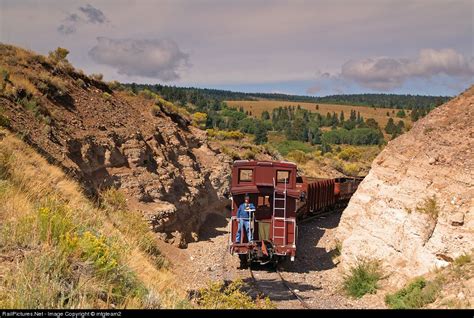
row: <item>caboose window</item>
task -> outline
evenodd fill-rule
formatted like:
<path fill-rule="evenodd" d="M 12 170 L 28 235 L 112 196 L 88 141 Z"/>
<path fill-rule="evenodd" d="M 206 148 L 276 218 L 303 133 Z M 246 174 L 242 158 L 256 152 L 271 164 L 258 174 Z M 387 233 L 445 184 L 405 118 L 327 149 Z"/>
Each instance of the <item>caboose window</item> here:
<path fill-rule="evenodd" d="M 253 170 L 251 169 L 239 169 L 239 183 L 242 182 L 251 182 L 253 178 Z"/>
<path fill-rule="evenodd" d="M 290 175 L 290 171 L 284 170 L 278 170 L 277 173 L 277 182 L 280 183 L 289 183 Z"/>
<path fill-rule="evenodd" d="M 264 195 L 259 195 L 258 198 L 258 207 L 266 207 L 270 208 L 270 197 L 268 195 L 262 196 Z"/>

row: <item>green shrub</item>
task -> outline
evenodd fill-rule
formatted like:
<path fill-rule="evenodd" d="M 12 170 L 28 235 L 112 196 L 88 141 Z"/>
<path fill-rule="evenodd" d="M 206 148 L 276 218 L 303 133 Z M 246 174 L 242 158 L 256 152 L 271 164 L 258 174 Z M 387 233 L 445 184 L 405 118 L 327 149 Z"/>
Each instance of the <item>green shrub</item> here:
<path fill-rule="evenodd" d="M 333 158 L 332 155 L 328 155 L 332 153 L 326 153 L 324 156 L 325 158 L 332 159 L 330 162 L 330 166 L 336 170 L 342 173 L 345 173 L 344 166 L 345 166 L 344 162 L 337 158 Z"/>
<path fill-rule="evenodd" d="M 8 128 L 10 125 L 10 119 L 4 115 L 1 109 L 0 110 L 0 127 L 4 127 Z"/>
<path fill-rule="evenodd" d="M 342 169 L 344 174 L 350 176 L 357 176 L 361 169 L 359 165 L 356 163 L 348 163 L 343 165 L 343 169 Z"/>
<path fill-rule="evenodd" d="M 120 264 L 120 252 L 117 245 L 113 244 L 111 240 L 100 234 L 94 233 L 89 230 L 87 230 L 82 233 L 74 233 L 70 232 L 63 236 L 60 246 L 62 251 L 70 259 L 76 257 L 92 265 L 95 270 L 95 275 L 110 284 L 112 289 L 102 291 L 114 302 L 123 302 L 126 298 L 135 297 L 142 297 L 146 295 L 147 290 L 138 280 L 132 272 L 125 266 Z"/>
<path fill-rule="evenodd" d="M 49 52 L 48 56 L 48 60 L 55 66 L 55 70 L 59 70 L 63 71 L 67 73 L 72 73 L 74 70 L 73 66 L 71 65 L 67 59 L 67 55 L 69 54 L 69 50 L 59 47 L 56 50 Z"/>
<path fill-rule="evenodd" d="M 256 153 L 251 150 L 247 150 L 242 154 L 241 159 L 248 160 L 256 159 L 255 158 Z"/>
<path fill-rule="evenodd" d="M 8 70 L 1 68 L 0 69 L 0 80 L 2 80 L 4 82 L 8 82 L 9 80 L 10 75 L 8 71 Z"/>
<path fill-rule="evenodd" d="M 126 210 L 127 208 L 127 201 L 125 195 L 120 190 L 113 188 L 111 188 L 101 193 L 102 206 L 110 212 L 112 212 L 115 210 Z"/>
<path fill-rule="evenodd" d="M 38 113 L 38 105 L 35 99 L 31 98 L 32 99 L 28 99 L 27 97 L 23 97 L 19 102 L 24 108 L 30 111 L 34 114 L 37 115 Z"/>
<path fill-rule="evenodd" d="M 49 52 L 48 58 L 49 57 L 51 61 L 56 62 L 63 61 L 67 61 L 67 55 L 69 54 L 69 50 L 68 50 L 64 48 L 58 47 L 56 50 Z"/>
<path fill-rule="evenodd" d="M 331 256 L 331 260 L 332 258 L 333 260 L 340 256 L 342 252 L 342 243 L 339 241 L 337 241 L 334 249 L 330 252 Z"/>
<path fill-rule="evenodd" d="M 360 159 L 362 154 L 361 155 L 361 151 L 354 147 L 347 147 L 339 152 L 338 157 L 343 160 L 350 161 L 356 161 Z"/>
<path fill-rule="evenodd" d="M 422 204 L 417 206 L 415 210 L 420 213 L 422 213 L 426 214 L 432 218 L 433 220 L 437 220 L 440 210 L 439 212 L 439 207 L 437 204 L 436 197 L 435 196 L 431 197 L 425 198 Z"/>
<path fill-rule="evenodd" d="M 156 243 L 154 235 L 150 232 L 148 227 L 144 220 L 140 218 L 139 222 L 140 222 L 144 231 L 137 231 L 137 227 L 132 228 L 138 233 L 140 233 L 140 237 L 137 237 L 138 241 L 138 245 L 140 249 L 149 255 L 153 260 L 155 267 L 159 269 L 162 268 L 168 268 L 169 264 L 168 260 L 163 256 Z"/>
<path fill-rule="evenodd" d="M 139 96 L 140 96 L 146 99 L 154 99 L 159 97 L 154 93 L 151 91 L 147 89 L 144 89 L 139 92 Z"/>
<path fill-rule="evenodd" d="M 242 291 L 243 282 L 239 280 L 231 282 L 228 286 L 224 286 L 223 282 L 210 282 L 207 287 L 199 290 L 199 295 L 197 302 L 200 308 L 207 309 L 273 309 L 275 307 L 268 297 L 262 299 L 258 298 L 254 301 L 248 294 Z"/>
<path fill-rule="evenodd" d="M 427 304 L 431 303 L 435 301 L 441 286 L 440 281 L 428 282 L 423 278 L 421 277 L 415 280 L 407 286 L 395 293 L 386 295 L 385 300 L 386 304 L 393 309 L 411 309 L 422 308 Z"/>
<path fill-rule="evenodd" d="M 462 266 L 471 262 L 472 260 L 471 255 L 466 253 L 464 253 L 464 254 L 458 257 L 454 260 L 454 264 L 458 266 Z"/>
<path fill-rule="evenodd" d="M 155 116 L 160 116 L 161 112 L 162 114 L 161 108 L 157 105 L 153 105 L 151 111 L 151 113 Z"/>
<path fill-rule="evenodd" d="M 86 85 L 84 81 L 80 78 L 76 79 L 74 83 L 75 83 L 76 86 L 82 88 L 86 88 Z"/>
<path fill-rule="evenodd" d="M 344 281 L 343 286 L 348 295 L 353 296 L 351 297 L 359 298 L 368 293 L 372 294 L 376 293 L 377 288 L 378 288 L 377 284 L 382 276 L 380 269 L 380 265 L 378 261 L 368 260 L 363 260 L 358 262 L 355 266 L 350 269 L 350 274 L 344 276 Z"/>
<path fill-rule="evenodd" d="M 122 85 L 117 81 L 116 80 L 112 81 L 108 83 L 107 83 L 110 89 L 113 90 L 120 90 L 122 89 Z"/>
<path fill-rule="evenodd" d="M 36 86 L 43 94 L 47 94 L 53 97 L 60 97 L 65 96 L 69 93 L 66 85 L 62 79 L 58 77 L 52 76 L 46 73 L 41 73 L 36 81 Z"/>
<path fill-rule="evenodd" d="M 305 153 L 307 153 L 311 152 L 314 148 L 310 145 L 307 143 L 299 141 L 293 140 L 286 140 L 272 144 L 283 156 L 287 156 L 289 152 L 293 151 L 294 150 L 299 150 Z"/>
<path fill-rule="evenodd" d="M 113 248 L 111 246 L 104 236 L 94 234 L 90 231 L 86 231 L 81 234 L 75 234 L 65 233 L 63 245 L 64 249 L 71 253 L 79 251 L 80 256 L 83 260 L 92 262 L 99 273 L 106 274 L 117 268 L 118 264 L 118 252 Z"/>
<path fill-rule="evenodd" d="M 50 244 L 57 244 L 63 236 L 70 232 L 74 227 L 72 220 L 71 221 L 70 213 L 66 207 L 53 201 L 52 201 L 38 209 L 38 223 L 40 240 L 43 242 L 47 242 Z"/>
<path fill-rule="evenodd" d="M 307 162 L 308 160 L 308 156 L 307 158 L 306 153 L 300 150 L 293 150 L 288 153 L 287 158 L 297 163 L 298 164 L 303 164 Z"/>
<path fill-rule="evenodd" d="M 274 146 L 267 143 L 263 145 L 263 148 L 266 153 L 273 157 L 278 157 L 280 155 L 278 151 Z"/>
<path fill-rule="evenodd" d="M 10 75 L 8 71 L 6 69 L 0 68 L 0 91 L 2 91 L 4 90 L 6 86 L 9 81 L 9 77 Z"/>
<path fill-rule="evenodd" d="M 103 92 L 102 97 L 104 100 L 109 101 L 112 99 L 112 95 L 106 92 Z"/>
<path fill-rule="evenodd" d="M 102 81 L 103 79 L 103 74 L 99 73 L 94 73 L 89 76 L 89 77 L 94 80 L 98 81 Z"/>
<path fill-rule="evenodd" d="M 35 55 L 31 55 L 31 56 L 28 60 L 33 63 L 45 64 L 47 62 L 45 56 L 41 55 L 33 54 Z"/>
<path fill-rule="evenodd" d="M 157 95 L 152 92 L 147 90 L 144 90 L 139 93 L 141 94 L 147 98 L 151 98 L 149 99 L 155 98 L 155 104 L 159 106 L 163 112 L 164 112 L 168 115 L 170 114 L 174 114 L 178 115 L 183 118 L 189 119 L 190 115 L 188 111 L 183 107 L 176 106 L 176 105 L 170 102 L 163 99 Z M 148 95 L 149 93 L 149 97 L 147 97 Z"/>
<path fill-rule="evenodd" d="M 207 115 L 206 113 L 199 112 L 195 112 L 197 113 L 192 114 L 192 122 L 193 126 L 203 129 L 206 127 Z"/>
<path fill-rule="evenodd" d="M 231 160 L 237 160 L 241 159 L 240 155 L 233 150 L 228 147 L 225 146 L 221 148 L 222 153 L 226 154 L 227 155 L 233 159 Z"/>

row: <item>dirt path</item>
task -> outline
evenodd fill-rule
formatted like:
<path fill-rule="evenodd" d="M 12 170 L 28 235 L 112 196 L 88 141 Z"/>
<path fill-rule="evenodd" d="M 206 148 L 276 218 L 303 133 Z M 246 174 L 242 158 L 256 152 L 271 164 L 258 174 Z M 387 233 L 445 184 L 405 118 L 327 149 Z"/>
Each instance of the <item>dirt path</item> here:
<path fill-rule="evenodd" d="M 334 236 L 340 217 L 340 213 L 317 219 L 299 225 L 299 234 L 300 238 L 297 257 L 294 263 L 289 262 L 282 265 L 281 271 L 284 278 L 293 290 L 312 308 L 385 308 L 382 294 L 367 295 L 358 300 L 345 296 L 341 290 L 342 279 L 340 271 L 334 263 L 329 252 L 329 246 L 333 242 Z M 162 251 L 171 260 L 181 286 L 190 291 L 206 286 L 209 281 L 222 280 L 229 281 L 239 278 L 252 287 L 252 281 L 249 271 L 245 269 L 239 269 L 239 261 L 237 255 L 233 256 L 228 253 L 228 218 L 212 213 L 205 222 L 206 226 L 200 234 L 200 242 L 190 243 L 187 249 L 178 249 L 165 243 L 161 244 Z M 250 294 L 255 295 L 259 291 L 268 295 L 278 308 L 301 308 L 301 303 L 283 286 L 275 270 L 264 266 L 252 266 L 255 278 L 258 282 L 258 291 L 250 286 Z"/>

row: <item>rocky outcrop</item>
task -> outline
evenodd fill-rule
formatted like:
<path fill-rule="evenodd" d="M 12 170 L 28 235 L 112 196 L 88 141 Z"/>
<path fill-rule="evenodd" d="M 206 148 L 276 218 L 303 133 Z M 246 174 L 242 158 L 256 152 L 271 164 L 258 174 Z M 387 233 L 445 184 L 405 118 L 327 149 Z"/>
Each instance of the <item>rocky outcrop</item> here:
<path fill-rule="evenodd" d="M 342 243 L 342 253 L 341 258 L 343 267 L 345 271 L 359 259 L 377 259 L 381 260 L 390 283 L 401 286 L 406 279 L 423 274 L 437 267 L 443 267 L 464 252 L 470 252 L 474 246 L 474 86 L 460 96 L 437 108 L 424 118 L 418 121 L 410 131 L 390 142 L 374 161 L 369 174 L 360 185 L 342 216 L 338 232 L 338 238 Z"/>
<path fill-rule="evenodd" d="M 228 203 L 225 194 L 229 189 L 230 159 L 223 154 L 214 152 L 208 147 L 203 132 L 190 127 L 193 133 L 185 133 L 171 123 L 164 121 L 157 125 L 153 134 L 148 136 L 138 132 L 128 135 L 111 134 L 102 140 L 89 136 L 79 139 L 70 140 L 66 156 L 77 165 L 77 170 L 73 170 L 89 189 L 97 190 L 110 187 L 121 188 L 128 196 L 129 209 L 141 211 L 156 232 L 160 233 L 162 238 L 182 247 L 188 242 L 196 239 L 199 228 L 209 213 L 223 213 Z"/>

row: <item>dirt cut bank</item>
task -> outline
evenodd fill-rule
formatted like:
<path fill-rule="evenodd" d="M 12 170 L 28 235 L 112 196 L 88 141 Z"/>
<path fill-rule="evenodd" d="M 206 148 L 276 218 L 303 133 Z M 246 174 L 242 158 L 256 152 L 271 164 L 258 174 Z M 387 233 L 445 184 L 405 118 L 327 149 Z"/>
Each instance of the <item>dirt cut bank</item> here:
<path fill-rule="evenodd" d="M 464 253 L 470 253 L 474 245 L 474 86 L 462 94 L 431 112 L 427 117 L 419 120 L 409 132 L 391 141 L 375 160 L 368 175 L 361 184 L 343 214 L 338 232 L 338 238 L 342 243 L 342 265 L 346 270 L 360 259 L 368 258 L 382 260 L 385 273 L 389 275 L 388 282 L 400 288 L 407 279 L 424 274 L 438 267 L 444 267 Z"/>

